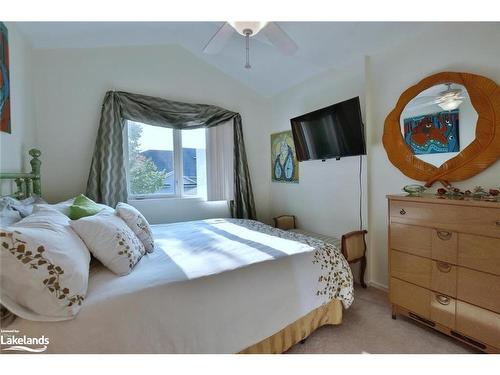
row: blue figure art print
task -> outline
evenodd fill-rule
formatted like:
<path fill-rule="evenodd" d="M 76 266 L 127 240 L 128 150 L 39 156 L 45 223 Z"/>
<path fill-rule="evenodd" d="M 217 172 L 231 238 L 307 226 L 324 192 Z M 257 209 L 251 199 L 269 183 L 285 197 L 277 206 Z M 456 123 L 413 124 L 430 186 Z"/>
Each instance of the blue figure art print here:
<path fill-rule="evenodd" d="M 299 179 L 298 174 L 298 162 L 296 157 L 295 148 L 291 131 L 284 132 L 278 133 L 271 135 L 271 152 L 272 182 L 283 182 L 298 183 Z"/>
<path fill-rule="evenodd" d="M 411 149 L 413 153 L 417 155 L 439 153 L 447 153 L 460 151 L 459 138 L 459 109 L 450 111 L 446 111 L 423 115 L 404 119 L 404 136 L 405 142 Z"/>

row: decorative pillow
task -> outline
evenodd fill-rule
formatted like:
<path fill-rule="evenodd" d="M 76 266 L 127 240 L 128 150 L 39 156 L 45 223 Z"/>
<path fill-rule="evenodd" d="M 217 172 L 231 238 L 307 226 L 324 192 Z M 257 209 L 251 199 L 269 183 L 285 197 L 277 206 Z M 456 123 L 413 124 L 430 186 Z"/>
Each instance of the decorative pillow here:
<path fill-rule="evenodd" d="M 134 207 L 125 203 L 121 202 L 116 206 L 116 212 L 127 224 L 130 228 L 141 241 L 143 244 L 147 252 L 150 253 L 154 251 L 154 243 L 153 234 L 149 224 L 145 217 Z"/>
<path fill-rule="evenodd" d="M 53 209 L 46 208 L 36 210 L 33 214 L 10 226 L 0 229 L 1 290 L 0 301 L 3 306 L 13 313 L 25 319 L 40 321 L 54 321 L 70 319 L 76 315 L 80 309 L 87 290 L 89 270 L 90 255 L 85 245 L 81 240 L 70 228 L 68 217 Z"/>
<path fill-rule="evenodd" d="M 69 217 L 70 215 L 70 208 L 73 204 L 76 198 L 76 197 L 54 204 L 38 204 L 35 206 L 42 207 L 48 207 L 53 208 L 59 211 L 65 215 Z M 113 212 L 113 208 L 104 204 L 96 203 L 100 208 L 104 210 L 105 209 Z"/>
<path fill-rule="evenodd" d="M 122 219 L 113 212 L 105 210 L 93 216 L 88 216 L 77 220 L 71 221 L 71 226 L 74 230 L 83 240 L 93 255 L 98 259 L 109 269 L 113 272 L 119 275 L 125 275 L 129 273 L 145 253 L 145 249 L 142 243 Z"/>
<path fill-rule="evenodd" d="M 102 209 L 99 205 L 92 200 L 88 198 L 82 194 L 81 194 L 75 198 L 72 204 L 69 209 L 69 217 L 73 220 L 77 220 L 83 217 L 94 215 L 100 212 Z"/>

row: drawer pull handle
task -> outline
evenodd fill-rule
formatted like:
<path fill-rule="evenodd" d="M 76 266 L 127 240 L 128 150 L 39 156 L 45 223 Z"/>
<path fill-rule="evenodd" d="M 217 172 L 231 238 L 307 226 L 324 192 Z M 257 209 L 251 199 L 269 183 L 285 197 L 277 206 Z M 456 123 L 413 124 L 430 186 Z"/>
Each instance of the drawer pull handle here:
<path fill-rule="evenodd" d="M 440 271 L 444 273 L 449 273 L 451 270 L 451 265 L 447 263 L 443 262 L 437 262 L 437 267 L 439 270 Z"/>
<path fill-rule="evenodd" d="M 401 209 L 400 212 L 401 215 L 405 215 L 406 213 L 407 212 L 403 209 Z"/>
<path fill-rule="evenodd" d="M 453 330 L 450 332 L 452 336 L 454 336 L 458 338 L 482 349 L 486 349 L 486 345 L 483 344 L 479 342 L 461 334 Z"/>
<path fill-rule="evenodd" d="M 452 233 L 448 231 L 437 231 L 437 233 L 438 237 L 442 240 L 450 240 L 452 235 Z"/>
<path fill-rule="evenodd" d="M 446 296 L 442 295 L 436 295 L 436 301 L 442 305 L 449 305 L 450 303 L 450 298 Z"/>
<path fill-rule="evenodd" d="M 500 226 L 500 220 L 498 220 L 495 222 L 497 226 Z"/>

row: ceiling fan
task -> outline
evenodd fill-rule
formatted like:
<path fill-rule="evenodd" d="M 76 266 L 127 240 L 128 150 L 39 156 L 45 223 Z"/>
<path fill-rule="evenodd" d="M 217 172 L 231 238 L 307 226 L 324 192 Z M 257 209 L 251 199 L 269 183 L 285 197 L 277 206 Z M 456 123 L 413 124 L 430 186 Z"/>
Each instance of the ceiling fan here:
<path fill-rule="evenodd" d="M 247 22 L 226 22 L 221 26 L 204 47 L 203 52 L 209 54 L 216 54 L 222 50 L 229 41 L 235 31 L 245 37 L 246 49 L 246 61 L 245 68 L 250 69 L 251 67 L 249 59 L 249 45 L 250 37 L 253 37 L 261 31 L 273 45 L 285 55 L 292 55 L 298 48 L 295 42 L 274 22 Z"/>
<path fill-rule="evenodd" d="M 428 106 L 433 105 L 437 105 L 444 110 L 449 111 L 453 110 L 459 107 L 463 100 L 467 98 L 467 96 L 463 89 L 459 88 L 452 88 L 452 83 L 447 83 L 446 86 L 447 86 L 446 90 L 440 92 L 434 96 L 425 96 L 417 97 L 411 101 L 411 108 L 416 108 Z"/>

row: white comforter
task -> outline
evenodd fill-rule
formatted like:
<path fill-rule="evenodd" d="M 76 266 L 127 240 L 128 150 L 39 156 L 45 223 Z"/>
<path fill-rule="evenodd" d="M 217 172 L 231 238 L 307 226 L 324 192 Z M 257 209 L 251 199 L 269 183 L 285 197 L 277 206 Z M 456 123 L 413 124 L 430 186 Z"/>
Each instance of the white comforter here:
<path fill-rule="evenodd" d="M 268 337 L 333 298 L 341 299 L 347 308 L 353 301 L 352 278 L 348 264 L 335 247 L 299 234 L 278 230 L 258 222 L 246 220 L 215 219 L 209 220 L 153 226 L 156 247 L 155 252 L 144 257 L 129 276 L 118 277 L 99 264 L 92 268 L 89 280 L 89 287 L 83 308 L 74 320 L 59 322 L 34 322 L 18 318 L 7 328 L 19 330 L 18 334 L 33 337 L 46 336 L 50 341 L 47 352 L 58 353 L 235 353 Z"/>

